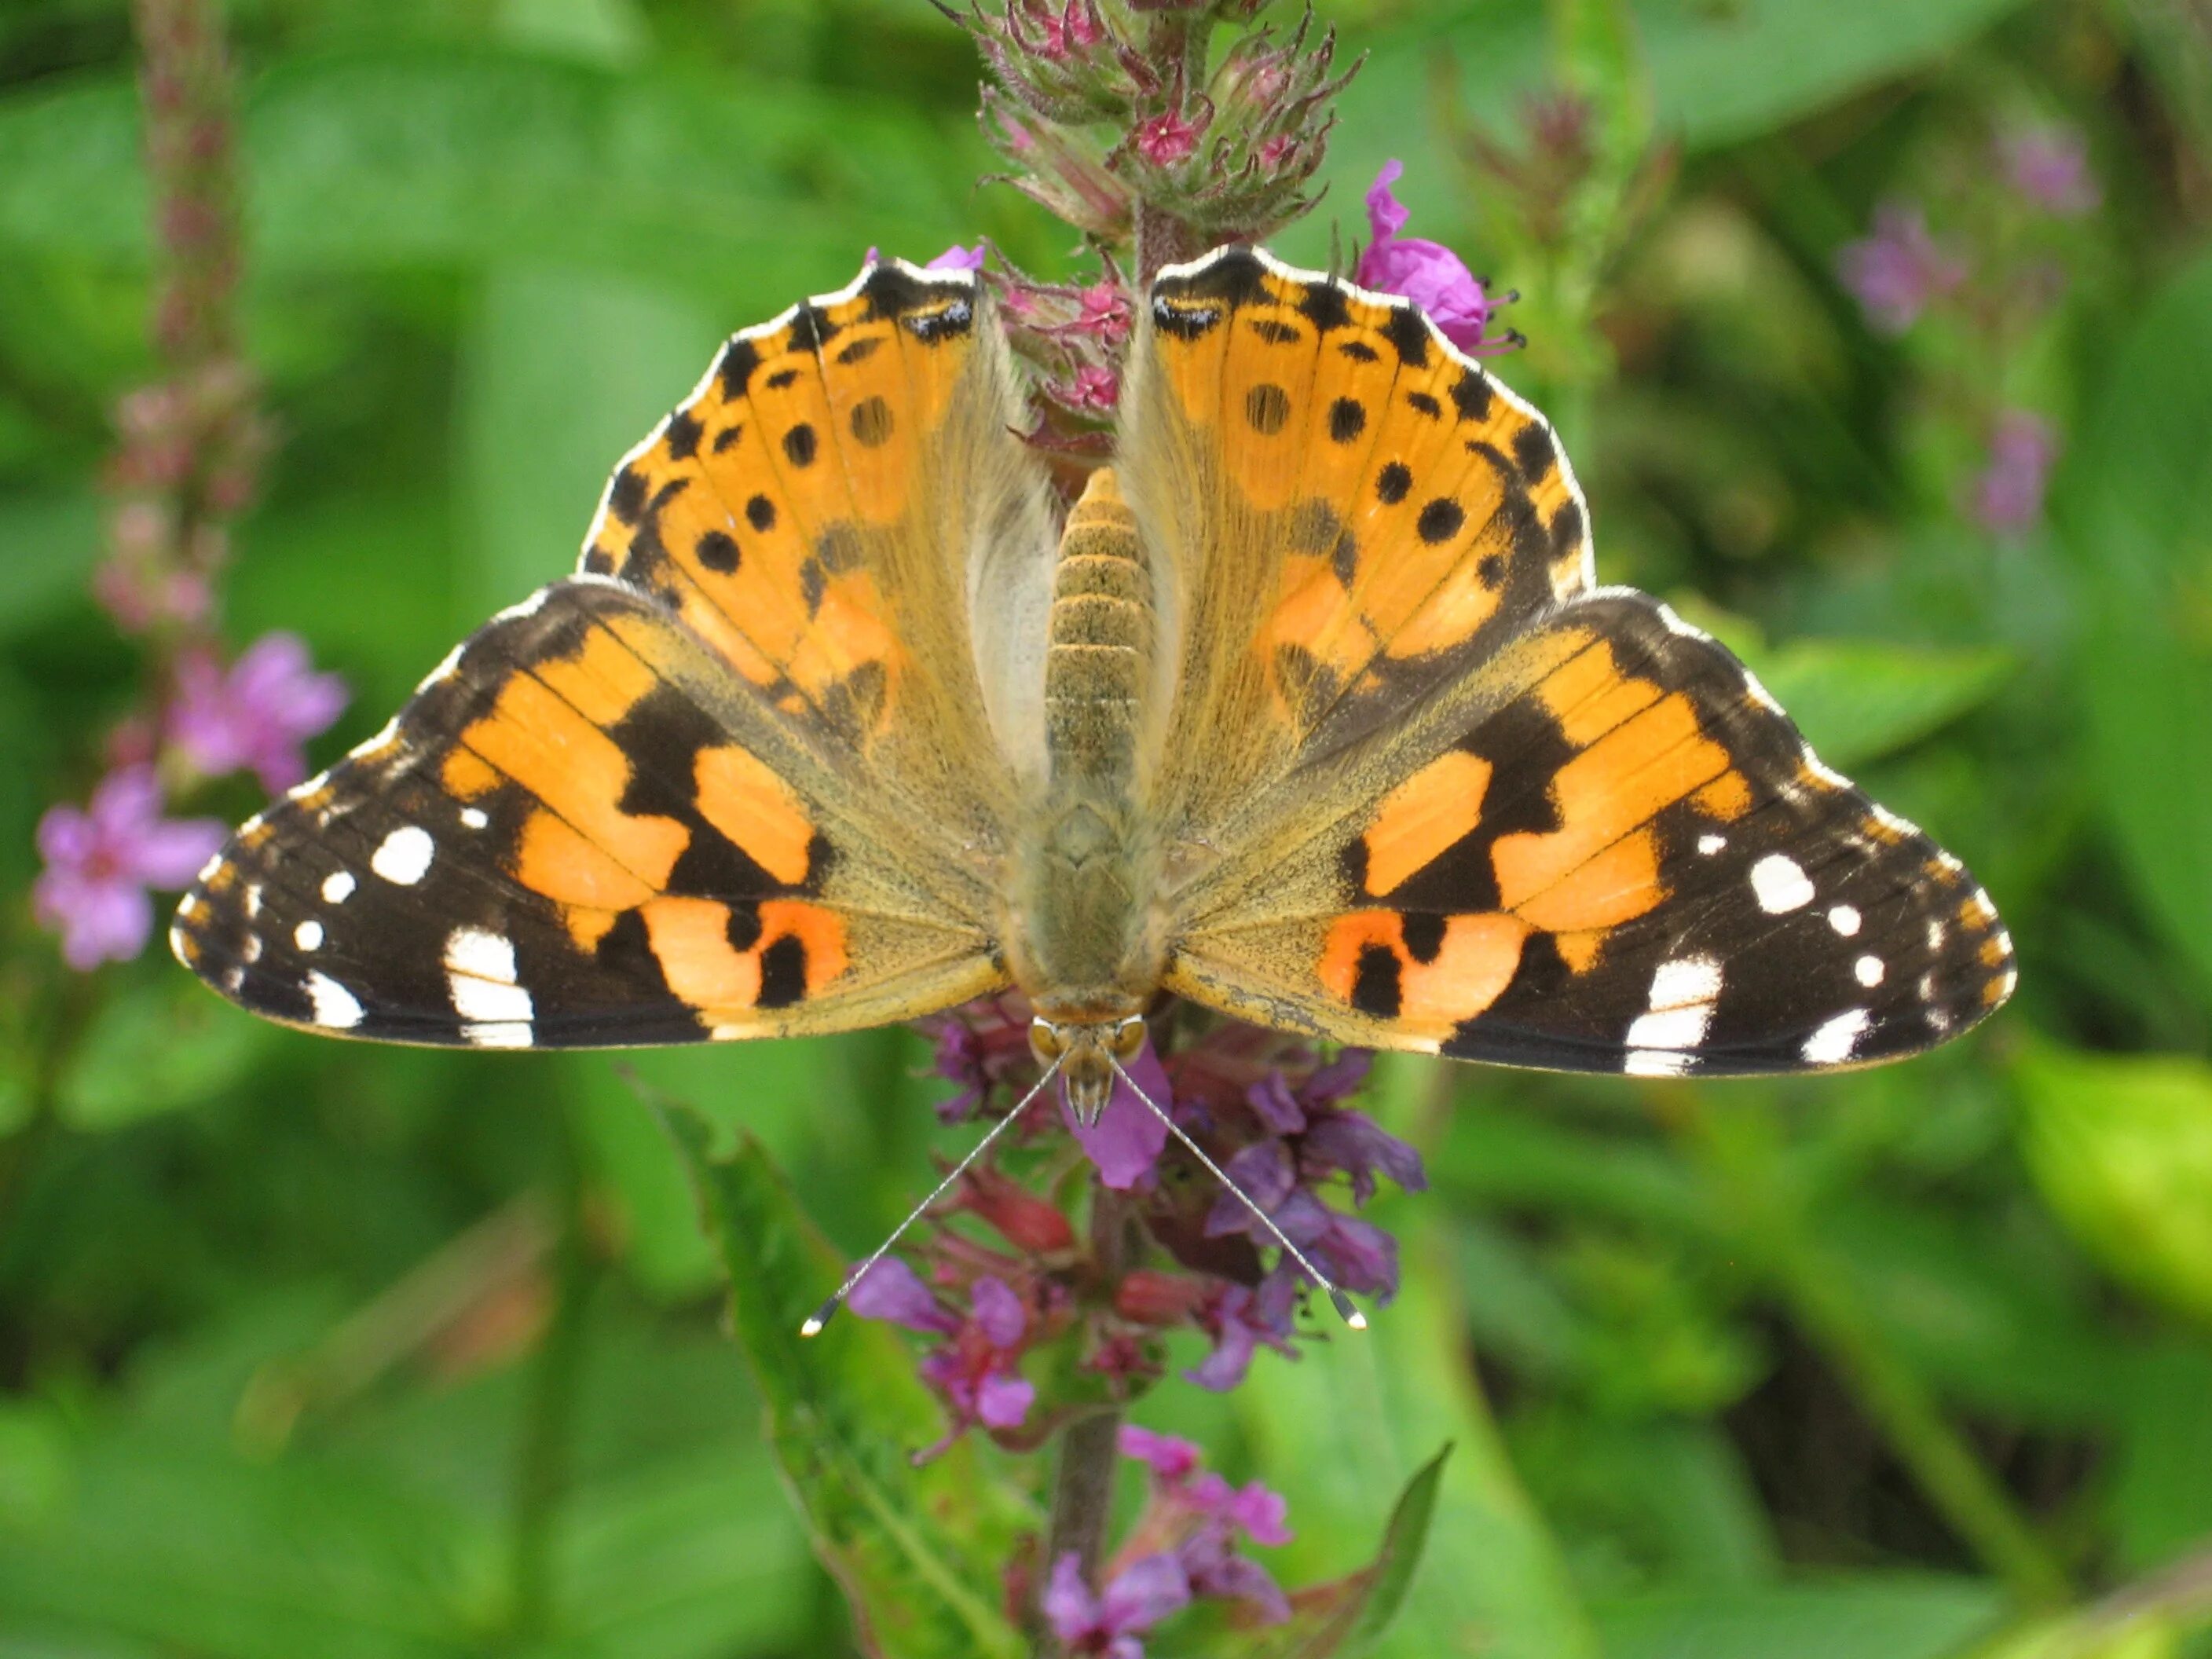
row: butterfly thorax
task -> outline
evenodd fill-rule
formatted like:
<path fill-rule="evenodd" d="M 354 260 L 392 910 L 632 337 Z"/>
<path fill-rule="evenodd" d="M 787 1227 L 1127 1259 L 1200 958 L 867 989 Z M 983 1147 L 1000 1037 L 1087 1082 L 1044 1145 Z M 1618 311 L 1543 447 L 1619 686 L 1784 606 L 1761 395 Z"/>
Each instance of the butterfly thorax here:
<path fill-rule="evenodd" d="M 1016 852 L 1008 937 L 1014 973 L 1041 1019 L 1069 1033 L 1070 1095 L 1110 1085 L 1110 1070 L 1084 1031 L 1109 1032 L 1140 1012 L 1158 988 L 1165 961 L 1164 930 L 1158 911 L 1162 854 L 1158 833 L 1141 805 L 1140 728 L 1155 660 L 1152 586 L 1135 523 L 1109 469 L 1100 469 L 1070 514 L 1056 565 L 1044 676 L 1048 769 L 1042 802 Z"/>

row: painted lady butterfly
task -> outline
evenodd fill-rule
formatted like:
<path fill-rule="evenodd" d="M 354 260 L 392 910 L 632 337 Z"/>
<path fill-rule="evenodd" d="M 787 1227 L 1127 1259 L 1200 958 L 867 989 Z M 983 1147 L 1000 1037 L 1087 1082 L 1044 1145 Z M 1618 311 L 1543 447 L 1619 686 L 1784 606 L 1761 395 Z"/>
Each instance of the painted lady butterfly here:
<path fill-rule="evenodd" d="M 614 472 L 576 574 L 501 615 L 453 653 L 386 730 L 239 831 L 180 904 L 172 940 L 184 963 L 257 1014 L 351 1037 L 489 1047 L 631 1046 L 830 1031 L 905 1019 L 1018 984 L 1079 1109 L 1096 1112 L 1164 989 L 1246 1020 L 1340 1042 L 1520 1066 L 1653 1075 L 1794 1073 L 1908 1054 L 1966 1030 L 2012 991 L 2013 952 L 1991 904 L 1956 860 L 1818 762 L 1780 708 L 1729 653 L 1641 592 L 1595 586 L 1585 505 L 1549 426 L 1408 305 L 1231 246 L 1158 276 L 1133 346 L 1115 453 L 1062 518 L 1042 466 L 1014 434 L 1024 409 L 1008 350 L 975 275 L 872 264 L 851 286 L 733 337 L 692 396 Z"/>

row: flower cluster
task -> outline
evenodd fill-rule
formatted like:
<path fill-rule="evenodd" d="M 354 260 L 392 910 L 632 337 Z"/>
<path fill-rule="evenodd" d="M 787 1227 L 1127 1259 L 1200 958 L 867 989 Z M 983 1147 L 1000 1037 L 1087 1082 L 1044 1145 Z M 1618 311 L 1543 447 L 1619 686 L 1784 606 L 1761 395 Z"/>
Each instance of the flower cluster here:
<path fill-rule="evenodd" d="M 137 8 L 159 276 L 150 332 L 163 378 L 125 394 L 116 409 L 117 447 L 108 468 L 107 556 L 93 577 L 93 594 L 122 629 L 146 641 L 155 705 L 125 720 L 110 742 L 110 769 L 83 808 L 57 805 L 42 816 L 36 837 L 44 867 L 33 890 L 34 915 L 60 938 L 64 961 L 79 972 L 139 954 L 153 932 L 150 890 L 183 887 L 220 842 L 220 824 L 164 817 L 165 790 L 249 770 L 272 793 L 298 782 L 307 771 L 302 744 L 332 724 L 347 702 L 342 683 L 312 670 L 305 645 L 291 635 L 269 635 L 227 665 L 215 630 L 220 579 L 230 559 L 232 526 L 254 500 L 267 440 L 256 380 L 235 346 L 234 319 L 240 251 L 228 70 L 215 9 L 205 0 L 142 0 Z"/>
<path fill-rule="evenodd" d="M 1216 54 L 1211 37 L 1223 21 L 1242 27 L 1260 8 L 1249 0 L 1153 0 L 1139 7 L 1103 7 L 1096 0 L 1010 0 L 991 10 L 976 4 L 963 18 L 994 78 L 982 94 L 985 134 L 1018 171 L 1011 181 L 1058 216 L 1103 242 L 1119 242 L 1133 233 L 1140 211 L 1182 226 L 1194 252 L 1228 239 L 1266 237 L 1312 205 L 1307 188 L 1326 155 L 1330 101 L 1351 76 L 1334 71 L 1334 32 L 1314 30 L 1310 9 L 1286 38 L 1261 27 Z"/>
<path fill-rule="evenodd" d="M 1237 1489 L 1218 1474 L 1202 1469 L 1200 1449 L 1188 1441 L 1126 1425 L 1119 1432 L 1119 1451 L 1150 1470 L 1147 1503 L 1126 1540 L 1103 1571 L 1104 1589 L 1094 1594 L 1076 1554 L 1065 1553 L 1054 1563 L 1042 1605 L 1050 1628 L 1071 1655 L 1100 1655 L 1110 1659 L 1143 1659 L 1139 1635 L 1195 1600 L 1208 1598 L 1235 1604 L 1257 1623 L 1279 1625 L 1290 1618 L 1290 1603 L 1267 1569 L 1241 1552 L 1248 1544 L 1271 1547 L 1290 1542 L 1286 1503 L 1257 1480 Z"/>
<path fill-rule="evenodd" d="M 1844 245 L 1836 256 L 1836 273 L 1877 333 L 1900 339 L 1939 314 L 1969 331 L 1993 362 L 2017 356 L 2020 337 L 2049 312 L 2063 290 L 2063 271 L 2021 231 L 2055 226 L 2096 210 L 2102 198 L 2079 131 L 2060 125 L 2034 124 L 2005 129 L 1993 140 L 1989 166 L 1976 170 L 1999 181 L 1996 192 L 1978 191 L 1972 203 L 1982 213 L 1971 234 L 1953 239 L 1937 237 L 1921 204 L 1895 198 L 1877 204 L 1869 235 Z M 2058 433 L 2047 417 L 2009 402 L 1992 402 L 1978 386 L 1966 389 L 1982 427 L 1984 463 L 1963 491 L 1966 511 L 1982 527 L 2002 537 L 2024 535 L 2041 520 L 2048 476 L 2059 452 Z"/>
<path fill-rule="evenodd" d="M 952 1435 L 980 1426 L 1013 1447 L 1030 1443 L 1068 1402 L 1041 1401 L 1020 1372 L 1024 1354 L 1046 1344 L 1073 1343 L 1075 1371 L 1099 1379 L 1114 1400 L 1129 1400 L 1167 1369 L 1166 1337 L 1179 1328 L 1203 1334 L 1209 1351 L 1185 1377 L 1217 1391 L 1237 1386 L 1263 1346 L 1295 1358 L 1306 1279 L 1257 1211 L 1341 1288 L 1387 1303 L 1397 1287 L 1395 1241 L 1359 1212 L 1385 1179 L 1411 1191 L 1425 1185 L 1419 1154 L 1346 1102 L 1364 1079 L 1370 1057 L 1351 1051 L 1327 1062 L 1308 1044 L 1224 1023 L 1162 1056 L 1148 1046 L 1128 1070 L 1158 1114 L 1124 1084 L 1093 1127 L 1042 1106 L 1030 1109 L 931 1215 L 921 1271 L 893 1257 L 877 1263 L 858 1283 L 849 1305 L 933 1338 L 921 1372 L 945 1404 Z M 931 1021 L 939 1073 L 963 1085 L 942 1109 L 950 1120 L 1004 1113 L 1037 1081 L 1025 1003 L 1011 993 Z M 1105 1249 L 1008 1171 L 1007 1162 L 1060 1170 L 1076 1155 L 1088 1160 L 1103 1192 L 1132 1224 L 1139 1248 Z M 1163 1118 L 1163 1114 L 1237 1184 L 1224 1189 Z M 1164 1033 L 1188 1011 L 1175 1009 L 1153 1022 Z"/>

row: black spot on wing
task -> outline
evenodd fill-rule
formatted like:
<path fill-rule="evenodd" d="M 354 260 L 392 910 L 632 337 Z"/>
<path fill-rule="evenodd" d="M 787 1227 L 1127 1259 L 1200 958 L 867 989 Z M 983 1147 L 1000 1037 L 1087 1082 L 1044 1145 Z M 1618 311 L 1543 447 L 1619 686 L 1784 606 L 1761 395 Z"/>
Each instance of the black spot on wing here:
<path fill-rule="evenodd" d="M 803 941 L 789 934 L 778 937 L 760 954 L 761 980 L 756 1006 L 763 1009 L 787 1007 L 802 1001 L 805 996 L 806 953 Z"/>
<path fill-rule="evenodd" d="M 1302 291 L 1297 309 L 1320 331 L 1326 332 L 1349 325 L 1351 316 L 1348 299 L 1342 289 L 1334 283 L 1308 283 Z"/>
<path fill-rule="evenodd" d="M 1426 368 L 1431 356 L 1431 338 L 1428 325 L 1419 310 L 1408 305 L 1392 307 L 1382 331 L 1406 363 L 1415 368 Z"/>
<path fill-rule="evenodd" d="M 1354 1009 L 1377 1018 L 1395 1018 L 1402 1005 L 1401 960 L 1395 951 L 1382 945 L 1370 944 L 1363 948 L 1357 963 L 1350 1001 Z"/>
<path fill-rule="evenodd" d="M 687 410 L 679 410 L 670 416 L 664 431 L 664 441 L 672 458 L 679 460 L 689 460 L 696 454 L 703 428 L 699 420 Z"/>
<path fill-rule="evenodd" d="M 757 347 L 752 340 L 732 338 L 726 347 L 717 365 L 716 373 L 726 400 L 738 400 L 748 395 L 751 376 L 760 367 L 761 358 Z"/>

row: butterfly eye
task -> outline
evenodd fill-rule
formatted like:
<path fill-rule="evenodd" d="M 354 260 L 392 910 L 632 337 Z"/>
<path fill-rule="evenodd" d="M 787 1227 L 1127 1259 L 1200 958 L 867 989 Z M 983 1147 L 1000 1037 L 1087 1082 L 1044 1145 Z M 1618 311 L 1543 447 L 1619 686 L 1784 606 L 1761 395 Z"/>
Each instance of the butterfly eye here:
<path fill-rule="evenodd" d="M 1049 1065 L 1060 1060 L 1067 1051 L 1067 1042 L 1060 1027 L 1042 1018 L 1034 1018 L 1030 1030 L 1030 1040 L 1033 1054 L 1041 1064 Z"/>
<path fill-rule="evenodd" d="M 1121 1022 L 1112 1033 L 1109 1044 L 1111 1052 L 1117 1060 L 1126 1061 L 1133 1060 L 1144 1047 L 1146 1033 L 1146 1023 L 1141 1017 L 1133 1017 Z"/>

